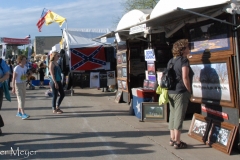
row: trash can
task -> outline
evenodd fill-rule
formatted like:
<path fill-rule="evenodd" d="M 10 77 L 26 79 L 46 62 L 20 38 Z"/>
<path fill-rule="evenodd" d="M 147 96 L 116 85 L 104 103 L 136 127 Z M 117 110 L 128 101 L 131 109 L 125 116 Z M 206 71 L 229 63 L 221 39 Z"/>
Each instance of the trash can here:
<path fill-rule="evenodd" d="M 156 91 L 152 90 L 145 90 L 141 88 L 132 88 L 132 97 L 133 95 L 132 102 L 132 107 L 134 111 L 135 116 L 139 119 L 141 119 L 141 103 L 144 102 L 152 102 L 156 100 Z"/>

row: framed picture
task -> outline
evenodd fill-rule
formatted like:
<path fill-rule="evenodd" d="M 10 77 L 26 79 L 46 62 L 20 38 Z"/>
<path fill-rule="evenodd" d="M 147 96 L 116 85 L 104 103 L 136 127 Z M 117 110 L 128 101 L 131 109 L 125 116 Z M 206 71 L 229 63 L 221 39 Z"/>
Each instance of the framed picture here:
<path fill-rule="evenodd" d="M 193 77 L 192 90 L 192 94 L 191 101 L 197 103 L 213 104 L 220 105 L 228 107 L 236 107 L 235 104 L 235 91 L 233 88 L 233 73 L 231 64 L 231 58 L 229 57 L 216 57 L 218 58 L 202 59 L 201 61 L 197 60 L 192 60 L 190 61 L 190 65 L 194 73 Z"/>
<path fill-rule="evenodd" d="M 207 141 L 207 144 L 212 147 L 225 153 L 230 154 L 232 149 L 232 148 L 235 138 L 237 130 L 237 126 L 234 125 L 226 122 L 221 122 L 213 121 L 211 125 Z"/>
<path fill-rule="evenodd" d="M 155 90 L 156 90 L 157 83 L 155 82 L 157 81 L 149 81 L 148 85 L 148 89 Z"/>
<path fill-rule="evenodd" d="M 149 75 L 151 75 L 155 74 L 155 66 L 154 62 L 152 63 L 147 63 L 147 70 Z"/>
<path fill-rule="evenodd" d="M 126 91 L 128 91 L 128 87 L 127 82 L 126 80 L 122 80 L 122 89 Z"/>
<path fill-rule="evenodd" d="M 201 142 L 205 143 L 207 139 L 208 131 L 209 133 L 209 128 L 211 123 L 211 119 L 210 119 L 199 114 L 195 113 L 193 116 L 192 120 L 188 134 L 191 137 L 200 141 Z"/>
<path fill-rule="evenodd" d="M 122 63 L 127 63 L 127 56 L 125 51 L 123 54 L 122 52 Z"/>
<path fill-rule="evenodd" d="M 115 98 L 115 102 L 119 103 L 121 101 L 122 95 L 122 90 L 118 90 L 116 93 Z"/>
<path fill-rule="evenodd" d="M 230 37 L 230 28 L 227 24 L 215 21 L 215 22 L 206 23 L 202 25 L 199 25 L 194 28 L 190 28 L 189 31 L 191 46 L 191 54 L 202 54 L 206 49 L 212 52 L 226 51 L 226 54 L 233 54 Z M 226 20 L 226 18 L 222 20 Z"/>
<path fill-rule="evenodd" d="M 117 66 L 117 77 L 122 77 L 122 67 L 121 66 Z"/>
<path fill-rule="evenodd" d="M 167 122 L 167 105 L 159 105 L 159 102 L 142 102 L 141 105 L 141 121 L 160 121 Z"/>
<path fill-rule="evenodd" d="M 127 77 L 127 67 L 126 66 L 122 66 L 122 77 Z"/>
<path fill-rule="evenodd" d="M 143 84 L 143 88 L 146 89 L 148 89 L 149 80 L 144 80 Z"/>
<path fill-rule="evenodd" d="M 119 80 L 117 80 L 118 84 L 118 89 L 122 89 L 122 80 L 117 79 Z"/>
<path fill-rule="evenodd" d="M 117 56 L 117 64 L 122 64 L 122 55 L 120 54 L 118 55 Z"/>

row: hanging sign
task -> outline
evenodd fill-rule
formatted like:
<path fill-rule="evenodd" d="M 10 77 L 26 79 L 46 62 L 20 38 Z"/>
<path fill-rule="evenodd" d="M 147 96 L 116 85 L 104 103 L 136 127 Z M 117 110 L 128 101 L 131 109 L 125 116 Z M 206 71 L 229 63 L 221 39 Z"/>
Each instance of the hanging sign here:
<path fill-rule="evenodd" d="M 146 24 L 142 24 L 142 25 L 135 26 L 130 28 L 130 30 L 129 34 L 132 34 L 144 32 L 146 29 Z"/>
<path fill-rule="evenodd" d="M 154 49 L 146 49 L 148 50 L 144 50 L 145 57 L 145 61 L 155 61 L 156 60 L 155 57 Z"/>

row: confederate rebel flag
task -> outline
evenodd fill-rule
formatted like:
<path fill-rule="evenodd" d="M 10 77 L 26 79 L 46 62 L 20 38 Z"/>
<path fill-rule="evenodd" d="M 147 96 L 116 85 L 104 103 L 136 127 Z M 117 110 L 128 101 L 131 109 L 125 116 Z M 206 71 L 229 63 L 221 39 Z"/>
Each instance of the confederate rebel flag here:
<path fill-rule="evenodd" d="M 107 65 L 106 64 L 104 48 L 101 44 L 101 46 L 94 47 L 76 48 L 72 48 L 70 49 L 71 55 L 71 70 L 91 70 L 102 67 L 103 65 Z"/>

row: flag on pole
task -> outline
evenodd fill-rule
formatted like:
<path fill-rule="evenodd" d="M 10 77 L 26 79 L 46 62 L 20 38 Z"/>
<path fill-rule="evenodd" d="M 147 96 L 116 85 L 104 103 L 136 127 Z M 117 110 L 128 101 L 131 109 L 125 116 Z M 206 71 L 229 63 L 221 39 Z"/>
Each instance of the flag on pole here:
<path fill-rule="evenodd" d="M 40 33 L 41 31 L 42 26 L 45 22 L 45 16 L 46 16 L 49 11 L 50 13 L 50 10 L 49 10 L 45 8 L 44 8 L 42 12 L 41 16 L 38 22 L 37 21 L 37 26 L 39 30 Z"/>
<path fill-rule="evenodd" d="M 54 22 L 59 23 L 60 28 L 62 25 L 66 20 L 66 18 L 62 17 L 59 15 L 45 8 L 44 8 L 40 18 L 37 24 L 38 30 L 39 28 L 39 32 L 41 32 L 42 25 L 46 22 L 46 25 L 48 25 Z"/>
<path fill-rule="evenodd" d="M 53 12 L 49 12 L 45 17 L 45 21 L 46 25 L 48 25 L 54 22 L 59 23 L 60 28 L 64 22 L 65 22 L 66 18 L 62 17 L 57 14 Z"/>

